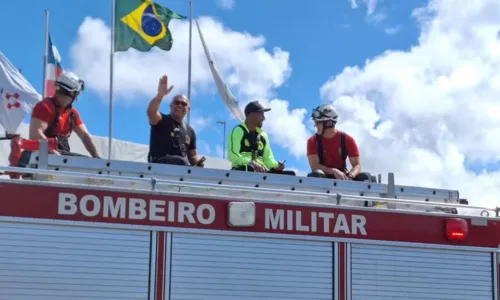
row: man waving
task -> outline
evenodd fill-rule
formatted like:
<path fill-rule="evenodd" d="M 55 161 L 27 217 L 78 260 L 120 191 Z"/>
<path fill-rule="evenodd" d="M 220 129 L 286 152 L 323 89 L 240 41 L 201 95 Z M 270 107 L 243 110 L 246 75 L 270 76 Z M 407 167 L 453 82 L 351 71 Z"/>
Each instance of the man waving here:
<path fill-rule="evenodd" d="M 158 111 L 163 98 L 173 90 L 173 86 L 168 86 L 168 77 L 164 74 L 159 81 L 157 94 L 151 101 L 147 109 L 147 114 L 151 128 L 150 133 L 150 145 L 149 149 L 148 162 L 191 166 L 189 165 L 194 165 L 202 167 L 205 157 L 201 157 L 197 154 L 196 143 L 196 136 L 195 132 L 191 126 L 184 123 L 184 118 L 190 108 L 190 101 L 185 95 L 177 95 L 173 97 L 170 103 L 170 114 L 164 114 Z"/>

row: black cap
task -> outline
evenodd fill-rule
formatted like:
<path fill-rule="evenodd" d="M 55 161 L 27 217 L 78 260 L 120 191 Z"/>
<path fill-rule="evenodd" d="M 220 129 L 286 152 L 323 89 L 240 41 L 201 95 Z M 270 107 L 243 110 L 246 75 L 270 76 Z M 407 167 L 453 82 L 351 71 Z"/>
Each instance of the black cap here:
<path fill-rule="evenodd" d="M 250 113 L 255 112 L 266 112 L 272 110 L 269 108 L 265 108 L 257 101 L 253 101 L 249 103 L 248 103 L 246 107 L 245 108 L 245 116 L 248 116 Z"/>

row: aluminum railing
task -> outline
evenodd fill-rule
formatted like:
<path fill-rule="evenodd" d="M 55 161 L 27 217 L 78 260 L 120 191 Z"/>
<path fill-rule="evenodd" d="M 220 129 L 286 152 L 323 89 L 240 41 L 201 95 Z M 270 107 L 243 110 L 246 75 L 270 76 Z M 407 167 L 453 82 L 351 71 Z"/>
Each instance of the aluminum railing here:
<path fill-rule="evenodd" d="M 474 206 L 455 203 L 443 203 L 427 201 L 426 202 L 406 199 L 399 199 L 365 196 L 345 195 L 338 193 L 330 193 L 332 194 L 304 191 L 292 191 L 269 188 L 262 188 L 239 186 L 234 185 L 179 181 L 166 179 L 148 178 L 141 178 L 126 176 L 120 176 L 104 174 L 92 174 L 68 171 L 61 171 L 38 169 L 11 167 L 0 167 L 0 171 L 9 172 L 48 176 L 56 176 L 89 179 L 106 180 L 123 181 L 145 183 L 149 185 L 151 191 L 157 191 L 158 184 L 164 184 L 181 188 L 183 187 L 200 188 L 208 188 L 220 190 L 239 191 L 266 193 L 293 194 L 293 195 L 310 196 L 327 199 L 329 200 L 321 203 L 326 205 L 341 206 L 343 201 L 351 201 L 360 202 L 371 201 L 382 202 L 390 204 L 410 204 L 427 207 L 445 207 L 459 209 L 472 209 L 481 210 L 481 216 L 489 217 L 491 211 L 496 217 L 500 217 L 500 207 L 491 208 L 482 206 Z M 283 200 L 283 202 L 294 203 L 310 204 L 310 202 L 297 200 Z"/>

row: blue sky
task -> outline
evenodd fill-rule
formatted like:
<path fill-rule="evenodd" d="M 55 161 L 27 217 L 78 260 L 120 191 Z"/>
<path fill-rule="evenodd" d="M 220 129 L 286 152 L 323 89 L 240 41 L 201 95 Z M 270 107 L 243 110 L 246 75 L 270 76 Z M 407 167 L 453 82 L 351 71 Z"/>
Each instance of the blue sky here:
<path fill-rule="evenodd" d="M 397 172 L 400 183 L 456 188 L 461 185 L 468 193 L 499 190 L 493 178 L 500 178 L 499 145 L 488 137 L 498 136 L 497 102 L 494 95 L 498 95 L 496 68 L 484 68 L 480 61 L 496 63 L 500 45 L 495 28 L 500 28 L 485 12 L 495 12 L 496 0 L 481 0 L 464 13 L 453 5 L 453 0 L 433 0 L 432 5 L 423 0 L 402 1 L 388 0 L 316 0 L 312 6 L 300 1 L 278 0 L 193 0 L 194 17 L 211 17 L 202 24 L 202 30 L 218 67 L 238 99 L 244 103 L 255 98 L 264 99 L 277 112 L 266 119 L 265 128 L 269 133 L 276 158 L 287 161 L 287 166 L 304 171 L 309 170 L 305 154 L 306 140 L 313 130 L 309 121 L 311 109 L 323 102 L 331 101 L 340 113 L 339 127 L 355 137 L 361 150 L 365 169 L 375 173 Z M 107 52 L 109 44 L 105 41 L 111 18 L 111 1 L 63 0 L 34 1 L 22 8 L 24 21 L 20 22 L 17 14 L 3 14 L 0 23 L 3 28 L 16 27 L 3 33 L 0 50 L 18 67 L 38 91 L 42 92 L 42 66 L 44 39 L 44 9 L 50 10 L 50 34 L 62 57 L 63 68 L 79 71 L 88 86 L 76 105 L 93 135 L 108 136 Z M 175 93 L 186 93 L 187 45 L 186 23 L 171 21 L 174 44 L 171 52 L 154 50 L 149 53 L 118 53 L 114 60 L 121 59 L 121 72 L 116 66 L 113 130 L 113 138 L 145 144 L 149 143 L 149 127 L 145 112 L 148 102 L 154 95 L 158 76 L 166 72 L 176 84 Z M 201 56 L 193 61 L 193 123 L 197 131 L 199 152 L 212 156 L 222 156 L 223 129 L 216 121 L 228 121 L 228 133 L 237 122 L 231 120 L 210 77 L 206 61 Z M 188 0 L 158 0 L 159 4 L 166 6 L 181 14 L 188 15 Z M 21 11 L 20 3 L 11 1 L 1 4 L 4 11 Z M 233 2 L 233 8 L 221 7 L 220 2 Z M 253 87 L 264 90 L 255 97 Z M 194 28 L 193 42 L 200 44 Z M 168 105 L 162 105 L 162 111 L 168 112 Z M 289 57 L 278 57 L 285 52 Z M 465 110 L 469 113 L 465 115 L 458 113 Z"/>
<path fill-rule="evenodd" d="M 356 9 L 351 8 L 349 1 L 318 1 L 313 5 L 306 5 L 302 2 L 279 0 L 268 1 L 260 0 L 236 0 L 232 9 L 222 9 L 215 0 L 194 0 L 194 16 L 208 15 L 216 18 L 231 29 L 265 36 L 267 42 L 265 46 L 269 51 L 276 46 L 290 52 L 290 62 L 293 72 L 288 81 L 275 91 L 278 97 L 289 100 L 291 108 L 304 107 L 310 112 L 311 107 L 319 104 L 319 87 L 330 77 L 342 71 L 345 66 L 363 64 L 367 58 L 377 55 L 388 49 L 407 49 L 415 43 L 418 36 L 417 25 L 410 12 L 417 6 L 422 5 L 424 1 L 389 1 L 378 5 L 376 13 L 368 17 L 366 7 L 361 5 Z M 44 8 L 50 11 L 50 31 L 52 38 L 62 57 L 64 68 L 73 68 L 68 49 L 75 40 L 78 28 L 86 16 L 101 18 L 110 26 L 111 1 L 97 1 L 73 0 L 69 6 L 64 0 L 34 1 L 23 9 L 23 18 L 31 22 L 19 22 L 16 14 L 5 14 L 0 20 L 0 25 L 5 28 L 16 24 L 16 30 L 4 32 L 1 50 L 22 72 L 38 91 L 42 92 L 42 67 L 44 32 Z M 114 119 L 114 138 L 148 144 L 149 130 L 144 112 L 148 99 L 129 104 L 120 103 L 120 98 L 115 96 Z M 102 96 L 87 88 L 77 104 L 84 120 L 93 134 L 103 136 L 108 135 L 108 107 Z M 217 115 L 224 109 L 217 94 L 196 95 L 193 101 L 193 115 Z M 214 124 L 198 133 L 199 139 L 211 144 L 222 142 L 222 132 Z M 188 15 L 188 0 L 161 0 L 157 2 L 181 14 Z M 2 4 L 5 11 L 18 11 L 20 3 L 7 2 Z M 288 157 L 287 152 L 278 145 L 274 145 L 276 156 L 281 159 Z M 304 161 L 287 158 L 289 163 L 304 168 Z M 401 31 L 392 35 L 386 33 L 384 29 L 401 27 Z M 376 22 L 377 16 L 385 15 L 385 20 Z M 24 32 L 20 37 L 17 32 Z M 227 126 L 235 125 L 234 121 Z"/>

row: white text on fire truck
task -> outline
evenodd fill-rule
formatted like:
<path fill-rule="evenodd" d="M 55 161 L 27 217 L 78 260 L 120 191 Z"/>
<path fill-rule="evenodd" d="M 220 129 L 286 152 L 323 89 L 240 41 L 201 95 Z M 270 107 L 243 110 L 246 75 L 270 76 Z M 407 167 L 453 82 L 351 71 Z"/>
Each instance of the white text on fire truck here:
<path fill-rule="evenodd" d="M 310 222 L 304 225 L 303 216 L 303 212 L 299 210 L 269 209 L 265 209 L 265 229 L 276 230 L 282 230 L 304 232 L 318 232 L 318 227 L 321 233 L 324 233 L 362 235 L 368 235 L 365 227 L 366 223 L 366 217 L 362 215 L 348 215 L 340 213 L 335 215 L 334 213 L 322 212 L 310 212 Z"/>
<path fill-rule="evenodd" d="M 196 205 L 188 202 L 157 200 L 152 199 L 148 201 L 140 198 L 133 198 L 104 196 L 101 200 L 97 195 L 84 195 L 79 199 L 75 194 L 69 193 L 59 193 L 58 208 L 59 215 L 74 215 L 79 212 L 86 217 L 100 217 L 107 218 L 158 221 L 163 221 L 181 223 L 187 222 L 193 224 L 198 224 L 208 225 L 214 223 L 216 216 L 216 212 L 214 207 L 208 203 Z"/>

